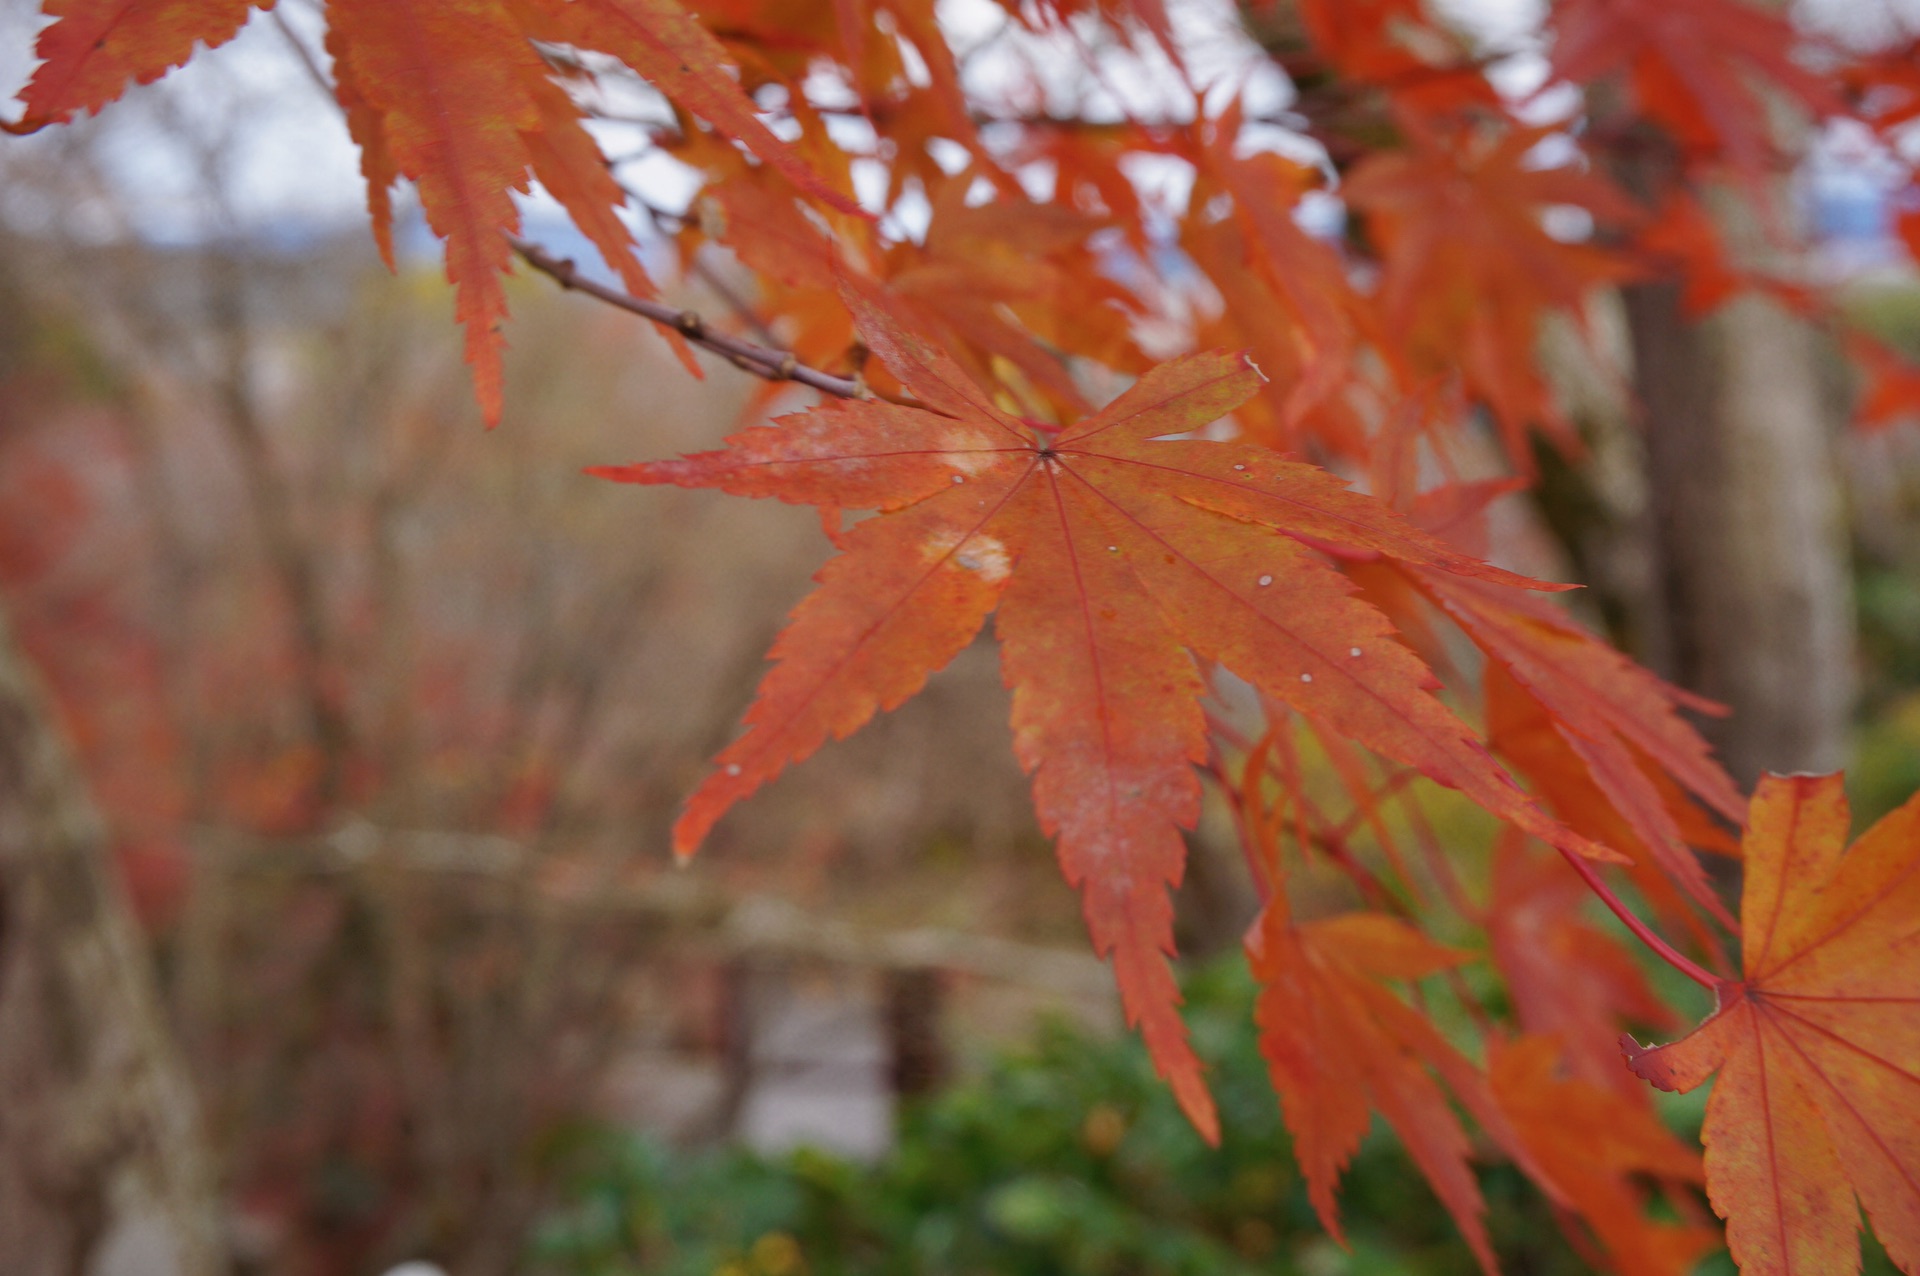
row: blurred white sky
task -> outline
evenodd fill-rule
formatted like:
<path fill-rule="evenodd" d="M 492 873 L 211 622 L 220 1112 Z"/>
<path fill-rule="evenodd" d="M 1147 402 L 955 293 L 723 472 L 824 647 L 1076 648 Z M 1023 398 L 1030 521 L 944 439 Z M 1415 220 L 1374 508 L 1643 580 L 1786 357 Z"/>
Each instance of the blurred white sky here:
<path fill-rule="evenodd" d="M 139 225 L 145 233 L 167 239 L 215 230 L 199 193 L 205 188 L 195 169 L 201 160 L 194 137 L 213 144 L 223 171 L 218 175 L 239 218 L 250 226 L 270 229 L 280 222 L 326 223 L 364 214 L 364 189 L 358 173 L 358 160 L 338 111 L 299 63 L 270 15 L 257 13 L 238 39 L 210 54 L 203 52 L 155 87 L 132 90 L 133 110 L 110 107 L 92 125 L 119 187 L 138 200 Z M 0 84 L 9 95 L 32 74 L 32 34 L 42 24 L 27 0 L 0 0 Z M 282 4 L 282 17 L 309 37 L 308 46 L 318 48 L 318 28 L 311 9 Z M 59 145 L 58 137 L 0 140 L 0 146 Z M 60 210 L 36 210 L 39 216 L 67 215 Z"/>
<path fill-rule="evenodd" d="M 363 217 L 364 195 L 355 152 L 336 111 L 293 51 L 278 24 L 288 25 L 310 51 L 320 50 L 320 23 L 315 6 L 290 0 L 273 14 L 257 14 L 237 40 L 170 75 L 158 89 L 136 90 L 131 109 L 110 108 L 93 127 L 116 185 L 135 202 L 140 232 L 161 239 L 191 238 L 223 230 L 207 201 L 200 166 L 212 159 L 231 214 L 251 232 L 297 237 Z M 1493 48 L 1518 51 L 1499 69 L 1502 87 L 1519 94 L 1535 89 L 1544 75 L 1544 62 L 1533 51 L 1546 0 L 1437 0 L 1437 8 Z M 1798 7 L 1805 21 L 1834 33 L 1869 42 L 1920 28 L 1920 0 L 1809 0 Z M 11 92 L 32 73 L 31 39 L 42 22 L 31 0 L 0 0 L 0 92 Z M 1227 30 L 1234 19 L 1222 0 L 1190 0 L 1186 28 L 1196 32 L 1196 62 L 1231 42 L 1206 39 L 1208 29 Z M 1112 72 L 1122 92 L 1143 102 L 1168 101 L 1150 57 Z M 670 206 L 683 199 L 686 184 L 669 163 L 649 164 L 625 174 Z M 991 18 L 991 0 L 941 0 L 942 17 L 961 32 Z M 86 221 L 86 210 L 11 206 L 4 213 L 27 224 L 49 218 Z M 0 148 L 58 144 L 58 138 L 0 139 Z M 1224 74 L 1231 68 L 1218 58 L 1200 74 Z M 990 61 L 981 74 L 995 75 Z"/>

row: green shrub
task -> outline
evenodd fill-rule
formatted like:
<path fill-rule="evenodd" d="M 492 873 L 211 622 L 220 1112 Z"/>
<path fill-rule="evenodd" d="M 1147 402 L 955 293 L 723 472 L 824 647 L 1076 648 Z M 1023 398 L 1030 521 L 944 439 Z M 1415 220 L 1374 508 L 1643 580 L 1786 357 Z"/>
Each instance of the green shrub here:
<path fill-rule="evenodd" d="M 1252 991 L 1243 963 L 1233 962 L 1190 980 L 1188 1017 L 1222 1112 L 1222 1147 L 1209 1149 L 1185 1122 L 1133 1036 L 1104 1041 L 1053 1023 L 1028 1048 L 1000 1059 L 986 1073 L 904 1113 L 895 1152 L 874 1166 L 858 1166 L 812 1150 L 767 1159 L 736 1150 L 683 1155 L 645 1138 L 600 1129 L 568 1141 L 568 1200 L 540 1229 L 535 1269 L 558 1276 L 1202 1276 L 1468 1274 L 1476 1267 L 1448 1218 L 1393 1139 L 1380 1131 L 1363 1146 L 1343 1185 L 1344 1218 L 1352 1248 L 1344 1251 L 1326 1236 L 1312 1214 L 1254 1038 L 1250 1010 Z M 1495 1240 L 1513 1270 L 1548 1275 L 1587 1271 L 1561 1238 L 1544 1201 L 1516 1173 L 1495 1165 L 1482 1174 Z"/>

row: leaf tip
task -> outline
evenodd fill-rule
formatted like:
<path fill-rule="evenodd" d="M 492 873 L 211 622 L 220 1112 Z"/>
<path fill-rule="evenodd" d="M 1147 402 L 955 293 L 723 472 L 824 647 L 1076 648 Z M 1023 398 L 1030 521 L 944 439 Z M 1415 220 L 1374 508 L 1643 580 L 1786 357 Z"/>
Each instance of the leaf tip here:
<path fill-rule="evenodd" d="M 583 467 L 581 472 L 587 476 L 616 482 L 633 483 L 644 483 L 649 481 L 644 463 L 628 465 L 594 465 Z"/>
<path fill-rule="evenodd" d="M 497 331 L 490 328 L 484 330 L 469 327 L 468 358 L 475 396 L 486 427 L 491 430 L 501 422 L 504 407 L 503 375 Z"/>
<path fill-rule="evenodd" d="M 1662 1047 L 1655 1045 L 1643 1045 L 1630 1033 L 1621 1033 L 1617 1043 L 1628 1069 L 1643 1080 L 1658 1089 L 1669 1092 L 1677 1092 L 1678 1088 L 1674 1083 L 1667 1070 L 1655 1056 Z"/>
<path fill-rule="evenodd" d="M 1216 1105 L 1204 1080 L 1197 1070 L 1178 1074 L 1170 1078 L 1178 1104 L 1201 1138 L 1212 1148 L 1218 1148 L 1221 1140 L 1221 1129 Z"/>
<path fill-rule="evenodd" d="M 696 818 L 695 813 L 691 809 L 683 814 L 674 826 L 671 837 L 672 854 L 677 865 L 684 866 L 693 858 L 699 849 L 712 822 L 710 818 Z"/>
<path fill-rule="evenodd" d="M 697 852 L 716 823 L 734 803 L 758 786 L 757 780 L 747 784 L 744 789 L 735 786 L 741 773 L 737 765 L 730 764 L 723 769 L 715 771 L 688 800 L 672 830 L 671 843 L 676 860 L 684 862 Z M 713 791 L 718 787 L 730 790 L 720 793 Z"/>
<path fill-rule="evenodd" d="M 1595 862 L 1630 866 L 1635 862 L 1632 857 L 1609 846 L 1574 833 L 1569 841 L 1569 847 L 1584 858 Z"/>

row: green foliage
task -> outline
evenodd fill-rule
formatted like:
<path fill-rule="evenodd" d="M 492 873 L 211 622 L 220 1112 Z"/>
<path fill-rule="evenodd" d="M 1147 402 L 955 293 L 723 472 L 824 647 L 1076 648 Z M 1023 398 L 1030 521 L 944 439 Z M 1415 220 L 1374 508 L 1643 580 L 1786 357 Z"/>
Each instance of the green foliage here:
<path fill-rule="evenodd" d="M 1344 1207 L 1352 1249 L 1344 1252 L 1314 1222 L 1258 1052 L 1250 1012 L 1254 989 L 1242 962 L 1207 970 L 1188 982 L 1188 1019 L 1220 1107 L 1223 1138 L 1217 1152 L 1198 1139 L 1134 1037 L 1096 1039 L 1057 1023 L 1047 1026 L 1026 1050 L 1000 1058 L 985 1074 L 905 1113 L 896 1151 L 875 1166 L 857 1166 L 809 1149 L 771 1160 L 735 1150 L 680 1155 L 649 1139 L 603 1130 L 584 1133 L 570 1142 L 567 1204 L 547 1220 L 536 1243 L 535 1270 L 555 1276 L 919 1276 L 1252 1276 L 1256 1273 L 1463 1276 L 1475 1270 L 1472 1256 L 1396 1141 L 1380 1136 L 1366 1142 L 1346 1180 Z M 1558 1234 L 1545 1201 L 1504 1165 L 1483 1172 L 1493 1234 L 1511 1269 L 1549 1276 L 1588 1271 Z"/>
<path fill-rule="evenodd" d="M 1850 794 L 1854 797 L 1856 824 L 1865 826 L 1899 805 L 1920 789 L 1920 694 L 1909 694 L 1896 700 L 1877 713 L 1870 714 L 1857 733 L 1854 758 L 1848 781 Z"/>

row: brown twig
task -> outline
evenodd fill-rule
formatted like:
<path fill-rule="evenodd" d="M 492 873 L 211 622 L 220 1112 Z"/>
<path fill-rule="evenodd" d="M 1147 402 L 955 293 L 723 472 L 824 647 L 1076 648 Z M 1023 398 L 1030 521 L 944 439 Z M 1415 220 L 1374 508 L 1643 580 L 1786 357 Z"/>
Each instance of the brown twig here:
<path fill-rule="evenodd" d="M 276 8 L 270 11 L 272 20 L 310 79 L 330 102 L 336 100 L 336 89 L 328 74 L 322 69 L 317 58 L 287 18 L 284 10 Z"/>
<path fill-rule="evenodd" d="M 778 350 L 712 330 L 697 313 L 647 299 L 639 298 L 580 276 L 573 261 L 556 258 L 534 243 L 509 234 L 508 241 L 519 256 L 531 266 L 555 279 L 564 288 L 582 292 L 613 306 L 641 316 L 676 332 L 688 341 L 715 352 L 746 371 L 771 381 L 791 380 L 840 398 L 866 399 L 874 397 L 861 380 L 836 376 L 801 363 L 792 352 Z"/>
<path fill-rule="evenodd" d="M 690 265 L 693 274 L 719 297 L 762 343 L 772 347 L 777 339 L 751 305 L 699 254 L 694 253 Z M 687 214 L 673 212 L 655 205 L 632 187 L 620 182 L 621 189 L 626 192 L 629 201 L 644 212 L 656 231 L 669 238 L 687 223 Z"/>

